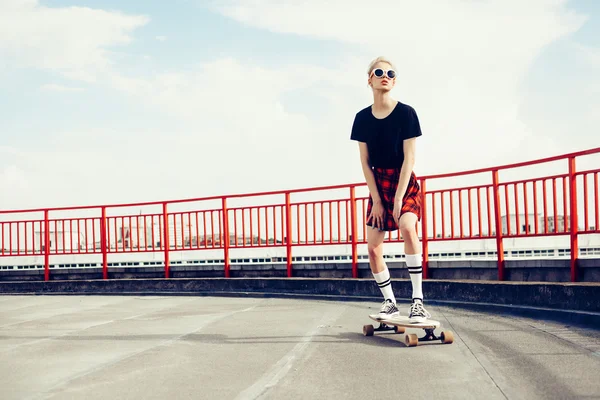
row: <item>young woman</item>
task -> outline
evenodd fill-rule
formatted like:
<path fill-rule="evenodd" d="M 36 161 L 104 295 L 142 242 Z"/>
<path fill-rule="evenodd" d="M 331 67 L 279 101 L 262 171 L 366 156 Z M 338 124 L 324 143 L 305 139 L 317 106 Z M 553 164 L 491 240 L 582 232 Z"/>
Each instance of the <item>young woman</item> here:
<path fill-rule="evenodd" d="M 430 315 L 423 306 L 422 279 L 422 261 L 420 245 L 415 226 L 421 217 L 421 197 L 420 188 L 413 170 L 415 159 L 415 139 L 422 135 L 418 118 L 414 109 L 410 106 L 393 99 L 390 94 L 396 82 L 396 73 L 393 64 L 384 57 L 378 57 L 370 63 L 368 70 L 368 82 L 373 94 L 373 104 L 363 109 L 356 114 L 350 138 L 359 142 L 360 161 L 370 194 L 367 210 L 367 236 L 369 260 L 371 270 L 384 298 L 378 317 L 387 318 L 399 315 L 392 287 L 388 268 L 383 258 L 383 242 L 387 231 L 400 230 L 403 239 L 406 263 L 412 284 L 412 304 L 409 311 L 409 318 L 416 322 L 425 321 Z"/>

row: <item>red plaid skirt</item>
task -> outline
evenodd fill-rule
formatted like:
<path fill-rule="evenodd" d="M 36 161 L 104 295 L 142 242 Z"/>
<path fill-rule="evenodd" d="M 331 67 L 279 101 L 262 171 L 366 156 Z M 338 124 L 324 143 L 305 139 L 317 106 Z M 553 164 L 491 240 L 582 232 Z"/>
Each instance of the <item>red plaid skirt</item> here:
<path fill-rule="evenodd" d="M 384 210 L 383 221 L 383 231 L 393 231 L 399 229 L 398 225 L 393 216 L 394 204 L 394 199 L 399 181 L 400 169 L 394 168 L 379 168 L 375 167 L 373 170 L 377 187 L 379 192 Z M 412 171 L 409 181 L 403 200 L 401 211 L 401 215 L 408 212 L 411 212 L 417 215 L 419 221 L 421 218 L 421 200 L 420 186 L 413 171 Z M 367 219 L 374 203 L 370 194 L 367 209 Z M 373 226 L 372 220 L 368 220 L 366 226 Z"/>

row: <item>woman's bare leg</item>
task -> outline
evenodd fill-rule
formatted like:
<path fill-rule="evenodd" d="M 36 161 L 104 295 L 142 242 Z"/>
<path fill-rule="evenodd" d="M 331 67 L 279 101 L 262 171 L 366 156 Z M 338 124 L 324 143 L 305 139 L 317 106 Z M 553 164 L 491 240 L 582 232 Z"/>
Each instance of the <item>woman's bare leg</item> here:
<path fill-rule="evenodd" d="M 389 271 L 383 257 L 383 243 L 386 233 L 369 227 L 367 229 L 367 236 L 369 263 L 374 278 L 383 295 L 384 299 L 380 312 L 382 318 L 399 314 L 396 304 L 396 300 L 393 291 Z"/>
<path fill-rule="evenodd" d="M 413 302 L 408 316 L 419 321 L 423 321 L 428 318 L 430 318 L 430 314 L 423 308 L 422 273 L 422 257 L 420 243 L 416 230 L 416 224 L 418 220 L 417 216 L 413 213 L 408 212 L 402 215 L 399 221 L 399 226 L 404 243 L 406 263 L 412 284 L 412 296 Z"/>
<path fill-rule="evenodd" d="M 383 258 L 383 241 L 384 241 L 386 232 L 380 231 L 376 228 L 367 227 L 367 237 L 368 251 L 369 261 L 372 273 L 379 273 L 388 268 Z"/>

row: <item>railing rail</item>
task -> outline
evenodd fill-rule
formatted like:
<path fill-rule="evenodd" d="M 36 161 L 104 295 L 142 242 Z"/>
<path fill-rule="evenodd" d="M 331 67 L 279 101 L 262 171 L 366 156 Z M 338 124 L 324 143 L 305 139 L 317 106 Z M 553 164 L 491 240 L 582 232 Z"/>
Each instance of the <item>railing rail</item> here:
<path fill-rule="evenodd" d="M 50 261 L 52 256 L 102 254 L 103 279 L 108 279 L 108 254 L 151 252 L 163 252 L 166 279 L 170 277 L 170 252 L 174 250 L 222 250 L 225 277 L 230 277 L 230 252 L 239 249 L 285 247 L 287 277 L 293 276 L 292 253 L 296 246 L 350 245 L 352 254 L 352 276 L 358 277 L 358 246 L 366 243 L 365 213 L 368 195 L 359 196 L 356 191 L 367 188 L 365 183 L 349 184 L 264 192 L 138 203 L 15 210 L 0 210 L 0 257 L 44 255 L 44 280 L 50 280 Z M 585 156 L 600 155 L 600 147 L 588 150 L 519 163 L 479 169 L 418 177 L 423 197 L 422 218 L 418 226 L 422 245 L 424 279 L 428 277 L 428 253 L 431 242 L 453 240 L 496 240 L 498 280 L 505 280 L 503 239 L 562 235 L 569 236 L 571 281 L 578 281 L 578 237 L 582 234 L 600 234 L 598 167 L 576 171 L 576 161 Z M 500 172 L 566 160 L 567 171 L 531 178 L 501 181 Z M 452 178 L 481 175 L 488 177 L 484 183 L 430 190 L 433 182 L 446 182 Z M 247 201 L 262 197 L 276 197 L 275 201 L 256 204 L 232 205 L 236 201 Z M 310 193 L 320 195 L 316 200 L 292 201 L 293 196 Z M 118 213 L 119 208 L 152 208 L 140 213 Z M 337 198 L 324 198 L 323 192 L 346 192 Z M 385 239 L 389 242 L 401 242 L 402 238 L 396 232 Z M 192 203 L 204 203 L 204 207 L 194 207 Z M 59 214 L 78 214 L 58 218 Z M 186 206 L 187 210 L 175 210 Z"/>

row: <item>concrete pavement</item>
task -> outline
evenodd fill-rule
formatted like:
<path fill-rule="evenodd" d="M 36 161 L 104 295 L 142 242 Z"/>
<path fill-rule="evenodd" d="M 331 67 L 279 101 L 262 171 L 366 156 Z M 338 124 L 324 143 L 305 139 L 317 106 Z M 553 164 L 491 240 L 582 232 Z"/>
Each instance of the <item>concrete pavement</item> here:
<path fill-rule="evenodd" d="M 362 336 L 362 326 L 373 322 L 367 316 L 379 307 L 373 302 L 340 302 L 297 299 L 152 296 L 4 296 L 0 300 L 0 398 L 5 399 L 102 399 L 113 398 L 144 399 L 280 399 L 334 398 L 361 399 L 383 396 L 390 398 L 487 399 L 519 399 L 600 398 L 600 331 L 540 320 L 498 315 L 440 306 L 428 306 L 433 318 L 442 321 L 442 329 L 454 331 L 454 344 L 426 343 L 414 348 L 404 347 L 403 334 L 377 333 L 372 337 Z M 402 303 L 401 311 L 406 313 L 407 305 Z M 423 330 L 407 330 L 421 335 Z"/>

